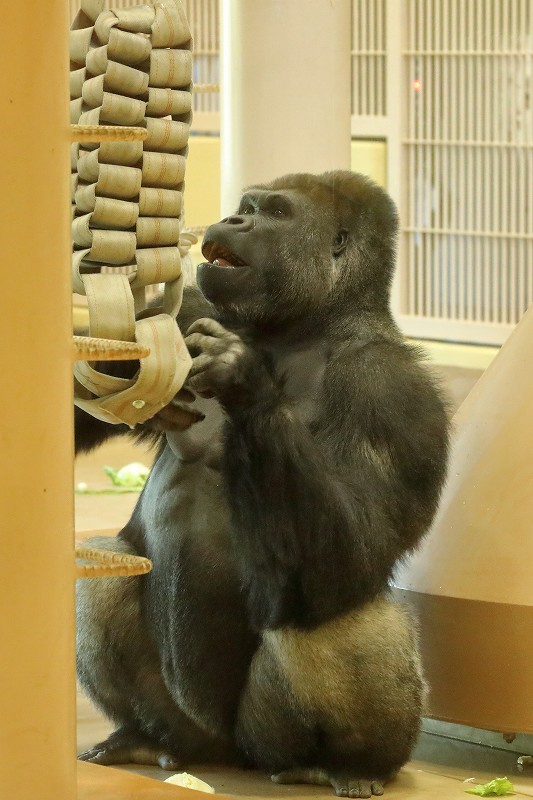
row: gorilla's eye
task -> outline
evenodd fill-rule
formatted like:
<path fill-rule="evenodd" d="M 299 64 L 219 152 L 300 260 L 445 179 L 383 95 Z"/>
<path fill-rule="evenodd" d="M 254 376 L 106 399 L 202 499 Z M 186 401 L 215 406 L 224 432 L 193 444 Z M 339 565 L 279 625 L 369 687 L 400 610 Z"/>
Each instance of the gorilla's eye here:
<path fill-rule="evenodd" d="M 284 216 L 285 212 L 284 209 L 280 208 L 275 208 L 272 212 L 273 215 L 279 217 L 280 217 Z"/>
<path fill-rule="evenodd" d="M 248 204 L 244 206 L 243 207 L 241 211 L 242 214 L 253 214 L 254 212 L 254 208 L 250 205 Z"/>

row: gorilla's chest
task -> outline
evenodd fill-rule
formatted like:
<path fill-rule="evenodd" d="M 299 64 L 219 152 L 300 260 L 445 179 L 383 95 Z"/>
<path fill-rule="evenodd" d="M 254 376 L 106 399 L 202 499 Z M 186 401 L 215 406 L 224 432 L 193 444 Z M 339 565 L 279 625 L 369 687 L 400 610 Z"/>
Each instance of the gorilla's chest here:
<path fill-rule="evenodd" d="M 283 393 L 285 401 L 290 404 L 291 410 L 301 421 L 309 423 L 315 415 L 323 381 L 326 362 L 326 353 L 320 346 L 296 348 L 262 348 L 271 356 L 274 366 L 276 379 L 283 382 Z M 209 470 L 219 470 L 223 453 L 223 429 L 228 417 L 216 399 L 205 399 L 197 397 L 193 407 L 205 414 L 205 419 L 185 431 L 168 436 L 169 447 L 183 468 L 192 467 Z"/>
<path fill-rule="evenodd" d="M 309 410 L 311 406 L 316 406 L 322 387 L 326 363 L 326 353 L 324 347 L 318 345 L 291 349 L 277 349 L 271 352 L 274 362 L 277 377 L 283 380 L 285 398 L 301 411 Z"/>

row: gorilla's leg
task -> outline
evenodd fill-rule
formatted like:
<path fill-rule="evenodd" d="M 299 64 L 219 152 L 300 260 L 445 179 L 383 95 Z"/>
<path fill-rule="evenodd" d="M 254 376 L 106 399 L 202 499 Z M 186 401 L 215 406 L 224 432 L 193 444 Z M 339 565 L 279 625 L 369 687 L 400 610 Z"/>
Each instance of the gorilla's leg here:
<path fill-rule="evenodd" d="M 330 783 L 338 796 L 363 797 L 382 794 L 384 785 L 408 759 L 417 736 L 424 691 L 412 621 L 402 609 L 384 597 L 310 631 L 287 628 L 265 632 L 262 643 L 253 660 L 239 715 L 238 740 L 244 751 L 260 766 L 271 771 L 276 782 Z"/>
<path fill-rule="evenodd" d="M 125 578 L 83 579 L 77 582 L 77 671 L 80 684 L 99 708 L 116 723 L 117 729 L 110 737 L 79 756 L 83 760 L 104 764 L 123 763 L 141 763 L 158 765 L 165 769 L 174 770 L 195 757 L 205 757 L 219 751 L 218 745 L 178 708 L 169 693 L 163 679 L 159 657 L 143 617 L 140 595 L 142 577 Z M 133 548 L 120 538 L 99 538 L 87 542 L 92 547 L 134 554 Z"/>

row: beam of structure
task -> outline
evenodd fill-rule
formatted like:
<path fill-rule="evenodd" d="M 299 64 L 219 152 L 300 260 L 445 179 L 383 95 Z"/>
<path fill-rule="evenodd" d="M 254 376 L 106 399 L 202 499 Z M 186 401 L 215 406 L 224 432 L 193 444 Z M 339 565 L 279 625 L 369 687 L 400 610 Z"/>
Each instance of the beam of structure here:
<path fill-rule="evenodd" d="M 0 240 L 2 244 L 2 313 L 0 317 L 0 337 L 3 344 L 0 440 L 0 495 L 3 572 L 0 605 L 0 637 L 2 644 L 0 663 L 0 795 L 11 800 L 72 800 L 76 795 L 75 742 L 74 569 L 72 450 L 72 349 L 70 259 L 70 132 L 68 108 L 68 7 L 64 0 L 22 0 L 2 5 L 2 26 L 12 33 L 6 37 L 0 52 L 0 69 L 4 86 L 0 101 L 3 210 L 0 216 Z"/>
<path fill-rule="evenodd" d="M 423 656 L 430 685 L 430 715 L 445 720 L 497 731 L 533 733 L 533 696 L 530 679 L 533 656 L 533 583 L 531 573 L 533 558 L 533 306 L 525 316 L 460 408 L 454 419 L 453 444 L 448 479 L 435 523 L 424 545 L 398 574 L 395 582 L 400 594 L 414 606 L 421 619 Z"/>

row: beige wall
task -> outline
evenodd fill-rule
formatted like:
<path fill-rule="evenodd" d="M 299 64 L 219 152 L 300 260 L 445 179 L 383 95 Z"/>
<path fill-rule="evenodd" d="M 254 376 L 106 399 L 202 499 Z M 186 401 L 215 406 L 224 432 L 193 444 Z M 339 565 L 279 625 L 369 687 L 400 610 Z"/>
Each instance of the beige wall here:
<path fill-rule="evenodd" d="M 187 165 L 185 199 L 185 219 L 187 227 L 198 227 L 208 225 L 220 219 L 220 139 L 216 136 L 191 136 L 189 142 L 189 153 Z M 351 141 L 351 168 L 355 171 L 367 174 L 382 186 L 386 185 L 386 147 L 385 142 L 355 140 Z"/>
<path fill-rule="evenodd" d="M 351 169 L 356 172 L 362 173 L 370 176 L 375 182 L 386 188 L 387 180 L 387 160 L 386 143 L 382 141 L 351 140 Z"/>
<path fill-rule="evenodd" d="M 191 136 L 189 140 L 189 152 L 187 160 L 184 200 L 185 206 L 185 222 L 187 227 L 196 227 L 208 225 L 220 219 L 220 141 L 218 136 Z"/>

